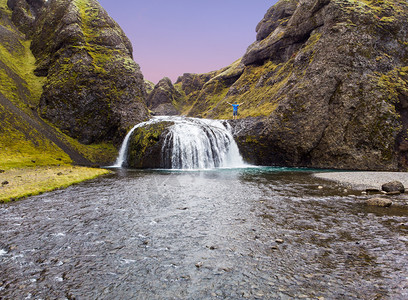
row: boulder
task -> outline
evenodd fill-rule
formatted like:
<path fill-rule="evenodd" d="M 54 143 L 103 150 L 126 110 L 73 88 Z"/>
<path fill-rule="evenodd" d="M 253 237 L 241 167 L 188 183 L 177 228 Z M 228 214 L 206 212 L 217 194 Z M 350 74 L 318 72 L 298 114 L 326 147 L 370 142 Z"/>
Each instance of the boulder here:
<path fill-rule="evenodd" d="M 366 204 L 370 206 L 387 207 L 391 206 L 392 205 L 392 201 L 390 199 L 382 198 L 371 198 L 367 200 L 366 199 Z"/>
<path fill-rule="evenodd" d="M 382 185 L 382 190 L 388 193 L 396 192 L 403 193 L 405 192 L 405 188 L 403 184 L 401 182 L 397 181 L 391 181 L 393 182 L 389 182 Z"/>
<path fill-rule="evenodd" d="M 163 144 L 168 131 L 168 127 L 169 127 L 175 124 L 172 122 L 159 122 L 140 127 L 134 130 L 130 137 L 125 162 L 123 166 L 131 168 L 165 168 L 163 149 Z"/>

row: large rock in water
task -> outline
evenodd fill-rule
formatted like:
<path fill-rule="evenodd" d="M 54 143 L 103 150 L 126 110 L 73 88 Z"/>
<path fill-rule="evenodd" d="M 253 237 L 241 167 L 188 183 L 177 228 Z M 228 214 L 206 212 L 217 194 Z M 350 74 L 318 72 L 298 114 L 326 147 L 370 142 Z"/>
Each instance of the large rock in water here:
<path fill-rule="evenodd" d="M 406 1 L 303 0 L 282 0 L 268 11 L 258 26 L 257 40 L 250 46 L 240 62 L 212 75 L 210 79 L 198 90 L 187 93 L 190 115 L 201 115 L 213 118 L 230 118 L 232 108 L 226 103 L 234 101 L 245 102 L 240 108 L 240 115 L 249 119 L 232 122 L 244 156 L 252 162 L 272 165 L 371 170 L 406 170 L 408 166 L 408 148 L 406 144 L 408 124 L 408 37 L 408 5 Z"/>
<path fill-rule="evenodd" d="M 32 50 L 37 59 L 36 75 L 47 77 L 40 103 L 41 115 L 49 120 L 67 134 L 86 144 L 116 139 L 118 143 L 129 127 L 148 118 L 148 112 L 145 102 L 146 94 L 143 77 L 138 66 L 132 59 L 132 45 L 119 26 L 106 12 L 96 0 L 48 0 L 40 12 L 33 35 Z"/>
<path fill-rule="evenodd" d="M 169 129 L 167 129 L 175 123 L 167 121 L 144 125 L 134 130 L 129 140 L 128 149 L 125 161 L 123 166 L 133 168 L 164 168 L 164 158 L 163 145 Z"/>

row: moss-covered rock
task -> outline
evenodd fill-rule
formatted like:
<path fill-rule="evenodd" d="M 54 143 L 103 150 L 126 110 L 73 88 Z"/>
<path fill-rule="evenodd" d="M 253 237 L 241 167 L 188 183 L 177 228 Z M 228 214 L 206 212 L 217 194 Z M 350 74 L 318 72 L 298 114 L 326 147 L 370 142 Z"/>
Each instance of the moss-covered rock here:
<path fill-rule="evenodd" d="M 194 77 L 207 79 L 201 86 L 197 84 L 187 92 L 184 110 L 195 116 L 199 115 L 214 118 L 229 118 L 233 110 L 227 102 L 245 102 L 240 108 L 240 117 L 251 118 L 245 121 L 234 122 L 240 129 L 236 134 L 244 154 L 250 159 L 267 164 L 329 168 L 377 170 L 407 170 L 407 141 L 408 115 L 406 101 L 406 76 L 404 71 L 408 65 L 408 22 L 408 5 L 406 1 L 299 0 L 282 0 L 267 12 L 257 28 L 257 39 L 248 49 L 240 62 L 227 68 L 227 74 L 232 72 L 231 81 L 218 80 L 220 74 L 224 73 L 226 69 Z M 252 148 L 257 150 L 244 151 Z"/>
<path fill-rule="evenodd" d="M 120 142 L 129 127 L 148 118 L 148 112 L 145 102 L 146 94 L 143 77 L 138 66 L 132 59 L 132 47 L 130 42 L 116 22 L 112 20 L 96 0 L 51 0 L 46 3 L 37 20 L 31 48 L 37 59 L 37 65 L 36 74 L 47 77 L 40 103 L 41 115 L 50 121 L 67 134 L 86 144 L 108 141 Z"/>
<path fill-rule="evenodd" d="M 20 31 L 29 36 L 33 33 L 33 30 L 35 26 L 35 20 L 46 0 L 8 0 L 7 3 L 8 7 L 12 10 L 12 16 L 11 18 L 13 23 L 17 26 Z"/>
<path fill-rule="evenodd" d="M 144 80 L 145 85 L 145 89 L 148 96 L 154 89 L 155 85 L 153 82 L 146 80 Z"/>
<path fill-rule="evenodd" d="M 168 128 L 175 123 L 164 121 L 143 126 L 135 129 L 130 138 L 128 147 L 127 156 L 125 160 L 125 167 L 138 168 L 164 168 L 164 160 L 163 155 L 166 154 L 162 151 L 165 138 L 168 132 Z"/>

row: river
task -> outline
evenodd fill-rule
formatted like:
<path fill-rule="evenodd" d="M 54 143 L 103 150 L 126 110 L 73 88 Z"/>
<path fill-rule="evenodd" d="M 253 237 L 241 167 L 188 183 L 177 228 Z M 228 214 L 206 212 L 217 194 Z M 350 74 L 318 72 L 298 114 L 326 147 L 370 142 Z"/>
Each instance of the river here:
<path fill-rule="evenodd" d="M 115 174 L 53 192 L 0 206 L 0 299 L 408 299 L 408 211 L 403 208 L 371 208 L 364 205 L 364 196 L 357 192 L 347 191 L 333 183 L 313 178 L 307 170 L 263 168 L 221 169 L 210 171 L 138 171 L 117 169 Z"/>

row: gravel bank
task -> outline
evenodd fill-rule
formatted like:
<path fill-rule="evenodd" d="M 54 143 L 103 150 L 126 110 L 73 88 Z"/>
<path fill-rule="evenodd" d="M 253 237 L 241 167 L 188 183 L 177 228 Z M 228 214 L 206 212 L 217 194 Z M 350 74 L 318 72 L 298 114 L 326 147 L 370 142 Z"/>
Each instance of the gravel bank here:
<path fill-rule="evenodd" d="M 392 181 L 399 181 L 406 187 L 408 187 L 408 172 L 333 172 L 329 173 L 315 173 L 314 176 L 323 179 L 335 181 L 348 186 L 352 188 L 361 189 L 372 188 L 381 189 L 382 184 Z"/>

